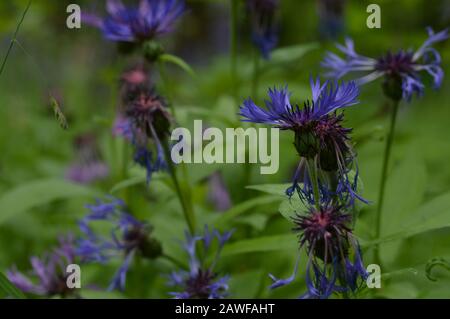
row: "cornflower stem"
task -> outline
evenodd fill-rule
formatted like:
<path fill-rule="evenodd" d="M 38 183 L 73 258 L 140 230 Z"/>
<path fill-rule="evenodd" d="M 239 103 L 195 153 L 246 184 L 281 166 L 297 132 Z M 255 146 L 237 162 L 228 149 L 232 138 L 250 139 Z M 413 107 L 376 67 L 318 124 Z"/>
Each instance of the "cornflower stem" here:
<path fill-rule="evenodd" d="M 128 178 L 128 168 L 130 155 L 129 146 L 127 142 L 125 141 L 121 141 L 122 145 L 122 155 L 121 172 L 121 176 L 120 180 L 124 180 Z M 131 204 L 130 195 L 131 195 L 129 190 L 131 190 L 128 188 L 123 189 L 124 194 L 124 198 L 126 203 Z"/>
<path fill-rule="evenodd" d="M 376 214 L 376 219 L 375 238 L 379 239 L 381 234 L 382 212 L 384 201 L 385 190 L 386 186 L 387 174 L 393 141 L 395 133 L 395 129 L 397 116 L 398 113 L 399 101 L 392 100 L 392 110 L 391 117 L 390 126 L 386 141 L 384 154 L 382 168 L 380 186 L 379 190 L 378 203 Z M 375 248 L 375 259 L 376 263 L 380 265 L 381 260 L 380 255 L 380 248 L 378 244 Z"/>
<path fill-rule="evenodd" d="M 183 189 L 178 179 L 175 166 L 171 159 L 170 148 L 167 140 L 161 141 L 164 152 L 166 161 L 168 165 L 169 172 L 171 177 L 178 197 L 183 211 L 184 217 L 188 225 L 189 230 L 191 234 L 195 234 L 196 225 L 195 216 L 191 200 L 189 197 L 190 192 L 186 191 L 185 192 L 186 188 Z"/>
<path fill-rule="evenodd" d="M 307 167 L 309 175 L 313 189 L 313 193 L 315 206 L 318 211 L 320 210 L 320 195 L 318 178 L 318 174 L 316 162 L 315 158 L 311 159 L 307 159 L 306 164 L 307 162 Z"/>
<path fill-rule="evenodd" d="M 161 257 L 172 263 L 174 265 L 182 269 L 186 268 L 186 266 L 181 262 L 175 258 L 166 254 L 162 254 Z"/>
<path fill-rule="evenodd" d="M 231 0 L 231 10 L 230 33 L 230 67 L 232 84 L 232 88 L 233 96 L 237 102 L 238 96 L 237 70 L 237 66 L 238 34 L 238 10 L 239 0 Z"/>
<path fill-rule="evenodd" d="M 167 74 L 166 67 L 163 61 L 159 61 L 158 64 L 159 73 L 165 90 L 168 98 L 168 102 L 171 113 L 174 118 L 176 117 L 176 111 L 173 104 L 172 95 L 172 91 L 169 82 Z"/>
<path fill-rule="evenodd" d="M 166 140 L 162 142 L 164 148 L 165 156 L 167 160 L 173 181 L 177 191 L 178 196 L 183 207 L 184 214 L 189 226 L 190 232 L 193 234 L 195 230 L 195 216 L 192 201 L 192 194 L 190 189 L 189 180 L 189 175 L 186 168 L 185 163 L 180 164 L 183 176 L 185 183 L 180 184 L 177 177 L 173 163 L 170 156 L 170 149 Z M 175 109 L 173 101 L 173 93 L 171 89 L 170 83 L 168 78 L 164 61 L 159 61 L 158 63 L 159 71 L 167 96 L 170 109 L 173 118 L 177 118 L 176 117 Z"/>

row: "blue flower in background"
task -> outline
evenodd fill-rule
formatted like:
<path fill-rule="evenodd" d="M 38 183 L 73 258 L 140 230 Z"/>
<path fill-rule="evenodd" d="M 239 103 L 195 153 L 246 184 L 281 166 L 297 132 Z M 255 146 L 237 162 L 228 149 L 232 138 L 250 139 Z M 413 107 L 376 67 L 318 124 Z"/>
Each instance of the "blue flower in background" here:
<path fill-rule="evenodd" d="M 111 290 L 115 289 L 124 290 L 125 288 L 126 276 L 132 260 L 136 253 L 140 253 L 144 257 L 152 259 L 156 258 L 161 255 L 162 250 L 159 242 L 150 237 L 151 229 L 148 225 L 139 221 L 125 211 L 125 204 L 119 199 L 112 198 L 106 202 L 99 201 L 94 205 L 86 205 L 90 213 L 79 222 L 80 229 L 84 235 L 77 241 L 76 252 L 81 258 L 83 262 L 94 262 L 105 263 L 114 258 L 123 258 L 124 261 L 116 273 L 108 289 Z M 110 231 L 107 235 L 99 234 L 92 228 L 92 223 L 102 221 L 110 224 Z"/>
<path fill-rule="evenodd" d="M 277 28 L 275 24 L 275 14 L 279 5 L 278 0 L 247 0 L 247 9 L 250 16 L 252 32 L 252 40 L 255 45 L 260 51 L 263 57 L 267 60 L 270 56 L 270 52 L 276 47 L 278 40 Z"/>
<path fill-rule="evenodd" d="M 107 0 L 106 7 L 109 16 L 103 18 L 90 14 L 83 15 L 83 20 L 87 23 L 98 28 L 102 31 L 105 38 L 112 41 L 127 42 L 141 42 L 154 39 L 154 38 L 168 33 L 172 31 L 175 23 L 185 10 L 185 5 L 183 0 L 141 0 L 138 6 L 133 6 L 129 7 L 125 6 L 121 0 Z"/>
<path fill-rule="evenodd" d="M 448 39 L 448 29 L 436 33 L 430 28 L 428 28 L 429 37 L 417 51 L 408 50 L 408 51 L 401 50 L 396 53 L 389 52 L 385 55 L 377 59 L 370 58 L 360 55 L 355 51 L 353 41 L 348 38 L 344 46 L 338 44 L 337 48 L 345 55 L 344 59 L 333 53 L 328 52 L 322 64 L 327 71 L 327 77 L 340 78 L 352 72 L 356 72 L 369 73 L 356 80 L 357 84 L 360 85 L 370 82 L 384 76 L 388 87 L 384 89 L 390 97 L 398 100 L 402 98 L 409 102 L 415 92 L 419 97 L 423 94 L 425 86 L 420 76 L 420 72 L 424 71 L 430 75 L 433 79 L 433 87 L 436 89 L 440 87 L 443 81 L 444 73 L 441 67 L 441 59 L 439 53 L 431 45 Z"/>
<path fill-rule="evenodd" d="M 307 261 L 305 282 L 307 286 L 307 292 L 300 298 L 327 299 L 334 293 L 344 293 L 356 292 L 368 275 L 363 264 L 359 245 L 351 230 L 351 215 L 343 211 L 341 207 L 326 205 L 319 210 L 312 208 L 305 214 L 297 214 L 293 219 L 295 226 L 293 230 L 299 234 L 299 241 L 300 249 L 306 246 Z M 278 279 L 270 274 L 273 283 L 270 288 L 274 289 L 289 284 L 294 281 L 298 269 L 299 257 L 298 258 L 292 276 L 286 279 Z"/>
<path fill-rule="evenodd" d="M 120 82 L 120 92 L 121 108 L 116 118 L 113 129 L 114 136 L 121 136 L 132 143 L 134 150 L 133 161 L 147 170 L 147 183 L 149 183 L 154 172 L 166 169 L 165 157 L 161 139 L 165 139 L 168 134 L 170 124 L 172 119 L 166 108 L 166 103 L 160 96 L 156 94 L 149 78 L 148 70 L 145 65 L 139 64 L 127 70 L 122 74 Z"/>
<path fill-rule="evenodd" d="M 77 137 L 74 142 L 76 159 L 67 169 L 65 175 L 66 178 L 71 181 L 82 184 L 89 184 L 99 180 L 105 179 L 109 174 L 109 169 L 106 163 L 102 161 L 100 152 L 95 136 L 91 134 L 84 134 Z"/>
<path fill-rule="evenodd" d="M 338 37 L 342 32 L 344 28 L 345 24 L 344 13 L 346 4 L 346 0 L 317 0 L 317 7 L 319 19 L 319 31 L 322 37 L 327 38 L 333 39 Z"/>
<path fill-rule="evenodd" d="M 67 287 L 67 280 L 66 267 L 70 264 L 74 264 L 76 258 L 73 243 L 73 236 L 69 236 L 59 238 L 59 246 L 47 253 L 41 258 L 35 256 L 31 258 L 32 270 L 28 276 L 18 271 L 15 266 L 7 272 L 8 279 L 17 287 L 24 292 L 46 297 L 55 296 L 59 296 L 64 297 L 75 292 Z"/>
<path fill-rule="evenodd" d="M 210 231 L 206 225 L 203 236 L 193 236 L 186 232 L 186 242 L 182 245 L 189 257 L 189 270 L 183 270 L 172 273 L 169 277 L 169 286 L 178 287 L 181 292 L 172 292 L 171 294 L 178 299 L 219 299 L 227 296 L 228 285 L 227 284 L 229 277 L 225 276 L 219 277 L 214 268 L 220 256 L 221 251 L 224 245 L 231 237 L 233 231 L 221 233 L 217 230 Z M 210 252 L 214 237 L 218 242 L 213 261 L 207 266 L 204 258 Z M 197 252 L 198 244 L 201 243 L 203 251 L 200 253 Z M 203 256 L 201 260 L 199 256 Z"/>
<path fill-rule="evenodd" d="M 269 100 L 265 101 L 265 108 L 258 106 L 250 99 L 245 100 L 240 109 L 240 115 L 244 118 L 243 121 L 268 124 L 283 130 L 292 130 L 295 134 L 295 140 L 294 144 L 301 159 L 293 179 L 293 186 L 286 191 L 290 197 L 296 190 L 302 199 L 311 204 L 314 204 L 313 192 L 310 178 L 306 167 L 308 159 L 313 159 L 321 170 L 328 172 L 337 172 L 336 184 L 331 188 L 325 176 L 319 175 L 319 185 L 321 196 L 321 201 L 327 202 L 337 196 L 344 202 L 352 205 L 356 199 L 364 201 L 356 192 L 358 184 L 358 169 L 353 151 L 348 136 L 351 130 L 341 126 L 343 114 L 338 115 L 336 111 L 358 103 L 359 90 L 354 82 L 340 83 L 327 81 L 321 85 L 319 78 L 315 82 L 311 77 L 312 100 L 305 103 L 303 108 L 291 105 L 290 94 L 287 89 L 269 89 Z"/>

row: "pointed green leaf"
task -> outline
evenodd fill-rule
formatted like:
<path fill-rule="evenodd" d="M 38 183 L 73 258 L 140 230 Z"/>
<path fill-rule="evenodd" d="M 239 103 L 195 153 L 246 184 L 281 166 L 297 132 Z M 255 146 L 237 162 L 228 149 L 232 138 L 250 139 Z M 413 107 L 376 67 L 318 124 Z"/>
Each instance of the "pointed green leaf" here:
<path fill-rule="evenodd" d="M 24 299 L 26 298 L 24 294 L 17 287 L 11 283 L 5 275 L 1 272 L 0 273 L 0 291 L 2 291 L 9 297 L 13 297 L 19 299 Z"/>
<path fill-rule="evenodd" d="M 55 179 L 44 179 L 30 182 L 19 186 L 5 193 L 0 196 L 0 225 L 11 218 L 14 218 L 27 211 L 35 207 L 49 203 L 56 200 L 78 197 L 93 197 L 100 196 L 99 192 L 91 188 L 72 183 L 67 181 Z"/>

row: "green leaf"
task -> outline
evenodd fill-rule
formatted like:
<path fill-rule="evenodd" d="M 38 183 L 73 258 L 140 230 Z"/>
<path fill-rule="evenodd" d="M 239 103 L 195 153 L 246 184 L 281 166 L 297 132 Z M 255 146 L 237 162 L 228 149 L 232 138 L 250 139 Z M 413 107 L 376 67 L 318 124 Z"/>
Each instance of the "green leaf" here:
<path fill-rule="evenodd" d="M 163 54 L 159 56 L 159 60 L 163 62 L 170 63 L 177 65 L 187 73 L 193 77 L 196 77 L 196 74 L 189 64 L 179 57 L 169 54 Z"/>
<path fill-rule="evenodd" d="M 4 292 L 7 296 L 16 298 L 20 299 L 24 299 L 26 298 L 24 294 L 15 286 L 14 286 L 2 272 L 0 272 L 0 290 Z"/>
<path fill-rule="evenodd" d="M 228 256 L 238 254 L 258 252 L 276 251 L 285 250 L 296 250 L 298 247 L 298 243 L 296 238 L 294 234 L 288 235 L 279 235 L 263 237 L 239 241 L 231 243 L 224 247 L 223 254 L 224 256 Z"/>
<path fill-rule="evenodd" d="M 432 259 L 426 264 L 426 274 L 427 278 L 431 281 L 437 281 L 437 280 L 432 274 L 432 270 L 437 266 L 438 266 L 442 267 L 448 271 L 450 271 L 450 262 L 449 262 L 445 259 L 441 257 L 437 257 Z"/>
<path fill-rule="evenodd" d="M 286 189 L 293 185 L 291 184 L 262 184 L 258 185 L 252 185 L 245 187 L 248 189 L 254 190 L 266 193 L 273 195 L 284 196 L 282 197 L 287 197 L 286 193 Z"/>
<path fill-rule="evenodd" d="M 145 183 L 147 179 L 146 176 L 136 176 L 122 181 L 113 186 L 110 191 L 110 194 L 113 194 L 121 190 L 137 185 Z"/>
<path fill-rule="evenodd" d="M 220 215 L 214 222 L 215 225 L 219 226 L 232 220 L 253 208 L 260 206 L 265 206 L 279 201 L 281 199 L 277 196 L 265 195 L 245 201 L 234 206 L 227 211 Z"/>
<path fill-rule="evenodd" d="M 256 298 L 261 282 L 262 278 L 266 278 L 267 274 L 262 270 L 254 270 L 250 271 L 233 274 L 230 280 L 229 284 L 230 288 L 230 294 L 234 298 Z"/>
<path fill-rule="evenodd" d="M 394 233 L 401 227 L 405 226 L 405 220 L 410 220 L 412 211 L 416 210 L 422 202 L 425 190 L 427 185 L 426 180 L 426 176 L 425 165 L 423 161 L 420 157 L 409 153 L 399 166 L 394 170 L 388 180 L 386 188 L 386 201 L 383 210 L 382 236 Z"/>
<path fill-rule="evenodd" d="M 297 214 L 307 212 L 308 208 L 301 200 L 298 196 L 292 196 L 291 198 L 287 198 L 283 200 L 279 207 L 279 211 L 283 217 L 285 217 L 288 221 L 292 222 L 292 217 L 296 215 Z"/>
<path fill-rule="evenodd" d="M 318 48 L 318 43 L 309 43 L 279 48 L 273 51 L 271 55 L 271 59 L 267 63 L 271 65 L 280 64 L 286 64 L 296 62 L 306 54 L 313 50 Z"/>
<path fill-rule="evenodd" d="M 364 244 L 364 246 L 371 246 L 377 244 L 406 238 L 423 233 L 428 231 L 450 227 L 450 192 L 449 192 L 434 199 L 420 207 L 416 211 L 412 212 L 403 225 L 399 225 L 400 231 L 385 236 L 377 240 L 370 241 Z"/>
<path fill-rule="evenodd" d="M 5 223 L 9 218 L 14 218 L 27 211 L 35 207 L 49 203 L 56 200 L 78 197 L 91 197 L 100 196 L 99 192 L 90 188 L 65 181 L 56 179 L 45 179 L 31 182 L 17 187 L 3 194 L 0 198 L 0 224 Z"/>

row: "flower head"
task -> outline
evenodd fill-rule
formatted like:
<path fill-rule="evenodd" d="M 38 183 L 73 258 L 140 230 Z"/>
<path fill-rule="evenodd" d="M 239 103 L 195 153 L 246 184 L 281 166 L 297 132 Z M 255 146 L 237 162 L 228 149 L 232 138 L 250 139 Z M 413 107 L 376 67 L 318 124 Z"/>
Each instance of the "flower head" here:
<path fill-rule="evenodd" d="M 89 24 L 100 29 L 106 39 L 113 41 L 132 43 L 138 43 L 154 39 L 154 38 L 171 32 L 177 19 L 182 15 L 185 10 L 184 0 L 140 0 L 138 6 L 125 6 L 121 0 L 107 0 L 106 4 L 106 8 L 109 15 L 103 18 L 91 14 L 87 14 L 83 16 L 84 21 Z"/>
<path fill-rule="evenodd" d="M 322 36 L 329 38 L 336 38 L 342 31 L 344 27 L 344 20 L 343 16 L 346 3 L 346 0 L 318 0 L 317 3 L 318 13 L 320 21 L 319 22 L 319 30 Z"/>
<path fill-rule="evenodd" d="M 444 75 L 441 65 L 441 59 L 439 53 L 431 45 L 448 39 L 448 29 L 436 33 L 430 28 L 428 28 L 428 38 L 418 50 L 414 51 L 408 50 L 400 50 L 396 53 L 389 52 L 377 59 L 370 58 L 360 55 L 355 51 L 353 42 L 349 37 L 346 41 L 345 46 L 337 45 L 338 49 L 345 55 L 344 59 L 333 53 L 327 53 L 322 65 L 327 71 L 327 76 L 336 78 L 340 78 L 349 73 L 354 72 L 358 72 L 367 73 L 356 81 L 359 85 L 375 80 L 380 77 L 384 76 L 385 80 L 383 86 L 385 94 L 389 97 L 395 100 L 405 99 L 409 102 L 415 92 L 419 97 L 423 94 L 425 86 L 420 76 L 420 72 L 424 71 L 430 75 L 433 79 L 433 87 L 436 89 L 440 87 L 442 83 Z"/>
<path fill-rule="evenodd" d="M 306 165 L 308 161 L 313 160 L 320 170 L 325 173 L 319 176 L 319 185 L 321 192 L 322 200 L 326 202 L 337 196 L 344 202 L 353 204 L 355 199 L 364 200 L 356 193 L 357 185 L 357 166 L 348 135 L 352 130 L 342 126 L 343 114 L 337 114 L 338 110 L 354 105 L 358 103 L 359 90 L 354 82 L 340 83 L 327 81 L 321 85 L 319 78 L 315 82 L 311 77 L 312 100 L 305 102 L 302 109 L 297 105 L 293 106 L 290 101 L 290 94 L 286 88 L 269 90 L 269 99 L 265 102 L 266 108 L 259 107 L 250 99 L 245 100 L 239 111 L 245 121 L 269 124 L 281 129 L 293 131 L 295 136 L 294 144 L 301 159 L 293 181 L 293 186 L 286 191 L 290 196 L 297 190 L 301 197 L 310 203 L 314 204 L 312 185 Z M 326 183 L 326 172 L 336 172 L 336 185 L 332 187 Z M 355 169 L 355 175 L 351 177 L 351 170 Z M 301 188 L 298 183 L 304 184 Z"/>
<path fill-rule="evenodd" d="M 214 172 L 210 177 L 208 182 L 209 186 L 208 200 L 214 207 L 217 211 L 222 212 L 226 211 L 232 207 L 232 203 L 229 191 L 220 172 Z"/>
<path fill-rule="evenodd" d="M 67 285 L 67 278 L 66 267 L 71 264 L 75 263 L 75 253 L 73 245 L 73 240 L 72 236 L 68 236 L 59 238 L 59 246 L 47 253 L 42 257 L 31 257 L 32 270 L 29 276 L 25 275 L 17 270 L 15 266 L 7 272 L 8 279 L 21 290 L 26 293 L 31 293 L 36 295 L 48 297 L 53 296 L 59 296 L 64 297 L 74 292 Z"/>
<path fill-rule="evenodd" d="M 186 232 L 186 241 L 183 246 L 189 257 L 189 270 L 183 270 L 172 273 L 169 277 L 169 285 L 175 287 L 179 287 L 182 292 L 172 292 L 171 294 L 178 299 L 219 299 L 227 296 L 228 284 L 228 276 L 219 277 L 214 269 L 219 257 L 224 244 L 228 241 L 233 232 L 226 232 L 222 234 L 216 230 L 209 231 L 206 225 L 203 236 L 193 236 Z M 200 260 L 197 254 L 198 243 L 201 242 L 203 251 L 202 256 L 205 256 L 209 251 L 215 237 L 218 241 L 218 246 L 215 253 L 215 257 L 211 264 L 207 265 L 204 260 Z"/>
<path fill-rule="evenodd" d="M 77 183 L 88 184 L 105 178 L 108 176 L 109 172 L 108 166 L 101 160 L 99 151 L 95 136 L 91 134 L 85 134 L 76 138 L 74 145 L 76 153 L 76 159 L 67 170 L 65 175 L 67 179 Z"/>
<path fill-rule="evenodd" d="M 125 205 L 121 200 L 112 198 L 106 202 L 99 201 L 94 205 L 86 205 L 90 212 L 79 223 L 80 229 L 84 235 L 77 242 L 76 252 L 84 262 L 96 262 L 105 263 L 114 258 L 123 258 L 123 263 L 114 277 L 109 287 L 110 290 L 115 289 L 124 290 L 127 273 L 134 255 L 138 253 L 147 258 L 154 259 L 161 255 L 161 247 L 160 243 L 151 237 L 151 227 L 144 223 L 139 221 L 125 211 Z M 99 234 L 92 229 L 92 224 L 101 221 L 110 224 L 110 231 L 107 235 Z"/>
<path fill-rule="evenodd" d="M 267 59 L 270 57 L 270 52 L 274 49 L 277 44 L 278 40 L 277 28 L 275 24 L 275 14 L 279 5 L 278 0 L 247 0 L 247 9 L 250 16 L 252 32 L 252 40 L 254 44 L 260 51 L 263 57 Z"/>
<path fill-rule="evenodd" d="M 306 270 L 306 276 L 307 292 L 301 297 L 306 298 L 329 298 L 333 293 L 350 292 L 355 292 L 360 286 L 363 280 L 367 278 L 367 273 L 363 265 L 359 245 L 351 230 L 351 215 L 345 212 L 343 208 L 330 205 L 323 205 L 320 209 L 312 208 L 305 214 L 297 214 L 293 219 L 295 232 L 299 233 L 299 242 L 300 248 L 305 247 L 308 258 Z M 271 275 L 270 276 L 274 282 L 270 288 L 280 287 L 294 281 L 298 265 L 298 259 L 293 274 L 289 279 L 278 279 Z"/>
<path fill-rule="evenodd" d="M 150 81 L 147 68 L 143 65 L 137 65 L 124 72 L 121 77 L 120 84 L 121 91 L 120 98 L 121 107 L 112 132 L 117 135 L 121 135 L 132 142 L 134 149 L 134 162 L 146 169 L 147 173 L 147 182 L 149 182 L 153 173 L 166 168 L 163 146 L 169 134 L 169 129 L 173 119 L 167 109 L 166 103 L 162 97 L 157 94 Z"/>

